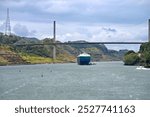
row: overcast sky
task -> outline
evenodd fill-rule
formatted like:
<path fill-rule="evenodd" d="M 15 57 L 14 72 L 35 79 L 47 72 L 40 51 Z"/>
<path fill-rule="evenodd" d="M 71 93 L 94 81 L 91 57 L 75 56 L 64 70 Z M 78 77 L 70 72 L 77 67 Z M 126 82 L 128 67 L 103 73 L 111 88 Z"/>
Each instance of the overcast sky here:
<path fill-rule="evenodd" d="M 40 39 L 47 37 L 52 37 L 52 24 L 55 19 L 57 23 L 57 39 L 61 41 L 83 40 L 90 41 L 99 41 L 97 42 L 104 41 L 147 41 L 148 35 L 148 20 L 150 17 L 150 0 L 0 0 L 0 31 L 4 33 L 5 27 L 6 13 L 6 9 L 9 8 L 10 10 L 11 29 L 13 33 L 21 36 L 36 37 Z M 133 49 L 138 50 L 140 46 L 136 45 L 108 45 L 107 47 L 115 49 Z"/>

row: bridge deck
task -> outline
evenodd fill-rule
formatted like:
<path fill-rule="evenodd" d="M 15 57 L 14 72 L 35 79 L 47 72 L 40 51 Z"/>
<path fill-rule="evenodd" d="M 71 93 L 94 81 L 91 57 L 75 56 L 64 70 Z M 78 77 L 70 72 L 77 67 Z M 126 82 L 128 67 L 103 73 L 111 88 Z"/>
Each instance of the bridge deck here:
<path fill-rule="evenodd" d="M 29 45 L 27 46 L 40 45 L 71 45 L 84 44 L 142 44 L 146 42 L 86 42 L 88 43 L 81 42 L 77 42 L 73 43 L 75 42 L 71 42 L 67 43 L 69 42 L 62 43 L 58 42 L 59 43 L 55 42 L 57 43 L 50 43 L 46 44 L 42 43 L 32 44 L 14 44 L 17 46 L 25 46 Z"/>

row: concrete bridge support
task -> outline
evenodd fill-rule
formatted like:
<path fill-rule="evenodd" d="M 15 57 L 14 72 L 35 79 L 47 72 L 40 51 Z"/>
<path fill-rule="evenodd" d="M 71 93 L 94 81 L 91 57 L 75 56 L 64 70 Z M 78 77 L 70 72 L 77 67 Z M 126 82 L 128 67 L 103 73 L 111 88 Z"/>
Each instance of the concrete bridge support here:
<path fill-rule="evenodd" d="M 150 42 L 150 18 L 148 21 L 148 42 Z"/>
<path fill-rule="evenodd" d="M 53 24 L 53 43 L 57 42 L 56 41 L 56 21 L 54 21 Z M 54 43 L 53 48 L 53 61 L 57 60 L 56 59 L 56 45 Z"/>

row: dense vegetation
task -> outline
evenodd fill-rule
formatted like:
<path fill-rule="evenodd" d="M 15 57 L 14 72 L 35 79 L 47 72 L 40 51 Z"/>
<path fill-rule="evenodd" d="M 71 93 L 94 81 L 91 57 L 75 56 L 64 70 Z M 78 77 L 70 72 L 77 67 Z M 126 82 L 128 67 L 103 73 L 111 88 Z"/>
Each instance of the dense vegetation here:
<path fill-rule="evenodd" d="M 124 53 L 128 50 L 117 51 L 113 50 L 109 50 L 104 46 L 106 45 L 98 45 L 100 44 L 90 45 L 84 44 L 83 46 L 82 44 L 76 45 L 57 45 L 56 50 L 56 56 L 57 56 L 56 60 L 53 60 L 52 57 L 52 50 L 53 46 L 51 45 L 36 45 L 28 46 L 30 45 L 22 46 L 16 46 L 19 44 L 48 44 L 52 42 L 52 39 L 48 38 L 42 39 L 44 40 L 39 40 L 35 38 L 19 37 L 21 36 L 12 35 L 8 36 L 3 34 L 4 33 L 0 33 L 0 65 L 15 64 L 36 64 L 43 63 L 64 62 L 76 62 L 76 56 L 83 52 L 85 52 L 91 54 L 93 62 L 94 61 L 106 61 L 118 60 L 122 60 Z M 86 43 L 86 41 L 76 41 L 73 43 L 79 42 Z M 67 42 L 65 43 L 69 43 L 71 42 Z"/>
<path fill-rule="evenodd" d="M 150 68 L 150 42 L 149 42 L 142 44 L 140 47 L 140 49 L 138 53 L 133 52 L 135 51 L 130 51 L 125 54 L 124 59 L 124 64 L 127 65 L 141 65 L 145 67 Z"/>
<path fill-rule="evenodd" d="M 138 64 L 140 59 L 138 55 L 138 54 L 133 51 L 130 51 L 126 53 L 124 57 L 125 66 L 126 65 L 134 65 Z"/>

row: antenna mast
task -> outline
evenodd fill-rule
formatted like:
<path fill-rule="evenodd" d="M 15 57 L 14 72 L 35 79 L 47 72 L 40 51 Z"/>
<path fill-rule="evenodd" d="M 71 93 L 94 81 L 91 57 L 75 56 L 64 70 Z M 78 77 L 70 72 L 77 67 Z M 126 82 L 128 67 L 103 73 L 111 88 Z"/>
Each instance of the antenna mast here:
<path fill-rule="evenodd" d="M 11 30 L 10 21 L 9 12 L 9 8 L 7 8 L 7 15 L 5 28 L 5 35 L 9 35 L 7 36 L 11 35 Z"/>

